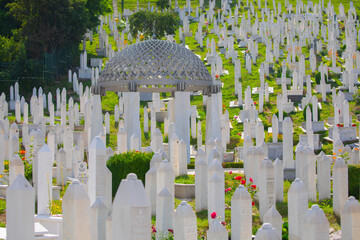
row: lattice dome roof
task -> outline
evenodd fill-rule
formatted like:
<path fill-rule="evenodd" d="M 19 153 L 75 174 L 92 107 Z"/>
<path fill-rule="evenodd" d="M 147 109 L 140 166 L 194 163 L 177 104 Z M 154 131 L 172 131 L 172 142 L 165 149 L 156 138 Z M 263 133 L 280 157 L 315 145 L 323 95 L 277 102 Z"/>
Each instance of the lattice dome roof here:
<path fill-rule="evenodd" d="M 219 85 L 214 85 L 212 78 L 204 64 L 194 53 L 180 45 L 169 41 L 157 40 L 147 40 L 132 45 L 117 53 L 105 66 L 100 76 L 94 89 L 96 93 L 104 93 L 108 91 L 124 92 L 128 91 L 151 92 L 197 91 L 201 90 L 205 94 L 219 91 Z"/>

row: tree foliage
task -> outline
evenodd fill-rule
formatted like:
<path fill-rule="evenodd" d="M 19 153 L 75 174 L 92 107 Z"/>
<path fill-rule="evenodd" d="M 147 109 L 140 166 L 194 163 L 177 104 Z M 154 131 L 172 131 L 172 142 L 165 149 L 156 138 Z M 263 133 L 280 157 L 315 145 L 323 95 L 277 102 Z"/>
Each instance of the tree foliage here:
<path fill-rule="evenodd" d="M 28 57 L 35 58 L 40 58 L 44 52 L 50 52 L 54 49 L 58 49 L 63 46 L 77 44 L 82 40 L 85 33 L 89 28 L 93 28 L 99 23 L 98 16 L 108 10 L 107 5 L 108 0 L 22 0 L 15 0 L 7 5 L 10 9 L 11 14 L 21 23 L 20 33 L 24 40 Z"/>
<path fill-rule="evenodd" d="M 133 36 L 136 36 L 139 32 L 147 36 L 153 36 L 158 39 L 160 39 L 166 35 L 164 34 L 174 34 L 178 27 L 179 23 L 179 19 L 178 14 L 172 11 L 168 12 L 152 12 L 143 10 L 135 13 L 129 19 L 130 27 L 130 31 Z"/>
<path fill-rule="evenodd" d="M 165 9 L 170 7 L 169 2 L 168 0 L 157 0 L 156 3 L 156 5 L 162 9 Z"/>

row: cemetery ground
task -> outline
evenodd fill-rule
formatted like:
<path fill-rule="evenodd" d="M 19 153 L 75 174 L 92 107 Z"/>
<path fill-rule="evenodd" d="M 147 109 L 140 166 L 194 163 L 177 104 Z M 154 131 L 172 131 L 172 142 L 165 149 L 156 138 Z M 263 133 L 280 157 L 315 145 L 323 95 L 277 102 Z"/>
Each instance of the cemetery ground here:
<path fill-rule="evenodd" d="M 227 151 L 232 151 L 237 147 L 243 145 L 243 124 L 239 124 L 236 118 L 239 114 L 240 108 L 230 108 L 230 101 L 236 100 L 234 79 L 235 71 L 231 59 L 227 59 L 221 54 L 224 69 L 230 73 L 218 76 L 223 84 L 222 97 L 223 113 L 228 110 L 232 127 L 230 141 L 227 147 Z M 265 79 L 269 86 L 274 88 L 274 93 L 269 95 L 269 102 L 264 103 L 264 110 L 259 115 L 265 130 L 265 142 L 270 142 L 273 136 L 266 131 L 272 125 L 272 116 L 279 113 L 276 107 L 277 95 L 282 91 L 280 86 L 276 84 L 276 78 L 281 77 L 281 62 L 286 59 L 285 55 L 274 63 L 272 72 Z M 228 169 L 225 174 L 225 197 L 225 226 L 230 232 L 231 228 L 231 198 L 237 186 L 242 184 L 240 177 L 244 178 L 243 173 L 234 173 L 243 169 Z M 109 91 L 102 99 L 102 113 L 110 112 L 110 133 L 107 137 L 106 146 L 115 149 L 117 145 L 116 137 L 118 130 L 118 126 L 114 118 L 114 107 L 119 103 L 117 94 Z M 266 48 L 264 44 L 259 44 L 257 63 L 252 65 L 252 73 L 248 73 L 244 67 L 241 68 L 241 82 L 244 89 L 248 86 L 252 87 L 259 87 L 259 75 L 257 71 L 266 58 Z M 299 110 L 299 106 L 295 103 L 295 111 L 284 115 L 290 117 L 293 122 L 293 153 L 299 141 L 299 135 L 303 133 L 301 123 L 305 122 L 303 110 Z M 324 212 L 332 228 L 336 231 L 340 229 L 340 219 L 333 214 L 332 199 L 315 202 L 309 201 L 309 208 L 314 204 L 318 204 Z M 277 202 L 276 208 L 283 218 L 283 239 L 287 239 L 287 218 L 288 204 L 287 193 L 293 181 L 284 181 L 284 202 Z M 66 96 L 71 97 L 78 103 L 78 96 L 70 90 L 72 84 L 67 82 L 67 76 L 63 76 L 53 85 L 43 86 L 44 92 L 52 92 L 55 97 L 56 88 L 64 88 L 69 89 Z M 313 93 L 321 104 L 319 119 L 326 119 L 330 116 L 334 116 L 334 107 L 331 100 L 331 94 L 326 95 L 327 101 L 323 103 L 321 93 Z M 203 106 L 202 96 L 191 96 L 191 104 L 197 106 L 198 120 L 203 122 L 202 127 L 203 142 L 205 142 L 205 130 L 206 110 Z M 205 237 L 208 226 L 208 212 L 204 210 L 197 213 L 198 238 Z M 188 48 L 204 60 L 208 51 L 205 45 L 202 49 L 193 37 L 186 37 L 186 44 Z M 333 144 L 323 138 L 329 137 L 328 131 L 319 132 L 322 148 L 315 153 L 319 154 L 322 150 L 326 155 L 333 155 Z M 252 210 L 253 227 L 252 231 L 255 235 L 261 224 L 259 213 L 259 204 L 255 195 Z M 143 112 L 147 102 L 140 101 L 140 124 L 142 132 L 142 146 L 150 146 L 150 134 L 143 132 L 144 123 Z M 96 53 L 98 34 L 94 34 L 93 43 L 86 41 L 86 49 L 89 57 L 99 57 Z M 350 101 L 349 107 L 353 120 L 358 129 L 359 122 L 355 116 L 360 113 L 360 108 L 355 101 Z M 177 177 L 175 183 L 195 184 L 195 175 L 189 175 Z M 0 200 L 0 228 L 5 226 L 5 214 L 6 205 L 5 200 Z M 51 205 L 51 213 L 56 214 L 62 214 L 61 200 L 54 200 Z M 215 34 L 209 33 L 214 24 L 212 23 L 202 29 L 207 33 L 206 37 L 218 43 L 220 39 Z M 343 84 L 339 79 L 341 75 L 331 72 L 332 87 L 339 87 Z M 248 48 L 235 47 L 240 56 L 241 66 L 245 66 L 245 60 L 244 56 Z M 324 64 L 331 65 L 327 51 L 323 50 L 318 56 Z M 312 87 L 314 87 L 316 74 L 311 72 L 309 61 L 306 61 L 306 75 L 310 75 L 313 82 Z M 131 10 L 136 8 L 136 1 L 125 1 L 125 7 Z M 190 23 L 190 28 L 193 36 L 197 29 L 197 23 Z M 304 46 L 301 50 L 303 54 L 309 55 L 310 46 Z M 346 62 L 339 57 L 336 64 L 340 67 Z M 112 37 L 108 40 L 117 52 L 116 44 Z M 68 183 L 60 190 L 60 198 L 65 193 Z M 8 118 L 11 122 L 15 122 L 15 112 L 11 111 L 12 115 Z M 157 127 L 164 133 L 164 123 L 157 123 Z M 188 199 L 188 203 L 195 209 L 195 199 Z M 255 103 L 259 102 L 258 95 L 253 93 L 252 97 Z M 174 38 L 177 43 L 181 42 L 178 32 Z M 175 199 L 175 209 L 180 203 L 181 199 Z M 161 98 L 169 98 L 170 94 L 162 93 Z M 332 1 L 336 9 L 341 1 Z M 82 81 L 84 87 L 92 84 L 88 81 Z M 109 36 L 111 32 L 107 25 L 104 26 Z M 135 39 L 131 42 L 126 38 L 127 45 L 135 43 Z M 180 6 L 184 6 L 186 1 L 179 1 Z M 191 139 L 191 144 L 196 145 L 196 139 Z M 340 36 L 341 41 L 344 37 L 344 30 Z M 278 141 L 282 142 L 282 135 L 279 135 Z M 348 3 L 343 3 L 347 10 L 349 6 Z M 60 123 L 60 118 L 55 118 L 55 122 Z M 360 3 L 354 2 L 358 10 Z M 196 6 L 199 2 L 193 2 L 192 6 Z M 143 7 L 147 7 L 147 3 L 143 2 Z M 328 21 L 324 13 L 324 22 Z M 163 142 L 168 142 L 166 135 Z M 154 217 L 151 224 L 156 224 Z M 280 1 L 284 7 L 285 1 Z M 256 6 L 256 11 L 260 14 L 259 10 Z M 290 2 L 296 5 L 295 0 Z M 304 85 L 304 94 L 307 89 Z M 234 8 L 235 2 L 230 6 Z M 150 1 L 153 6 L 155 1 Z M 103 57 L 104 62 L 108 59 Z M 212 67 L 208 66 L 209 72 Z M 268 8 L 272 8 L 271 3 Z M 252 21 L 256 20 L 253 16 Z"/>

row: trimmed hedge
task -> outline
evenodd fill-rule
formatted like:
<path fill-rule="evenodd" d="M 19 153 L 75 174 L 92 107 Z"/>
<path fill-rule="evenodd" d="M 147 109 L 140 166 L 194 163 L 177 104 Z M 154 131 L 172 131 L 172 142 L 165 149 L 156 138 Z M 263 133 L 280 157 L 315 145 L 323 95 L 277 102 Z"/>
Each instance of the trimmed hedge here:
<path fill-rule="evenodd" d="M 359 199 L 360 191 L 360 164 L 356 164 L 358 165 L 348 165 L 348 182 L 349 196 L 353 196 L 357 199 Z"/>
<path fill-rule="evenodd" d="M 145 175 L 150 168 L 150 163 L 153 153 L 147 153 L 139 152 L 131 151 L 133 152 L 128 152 L 120 154 L 116 154 L 110 158 L 107 162 L 107 168 L 111 171 L 112 175 L 112 193 L 114 198 L 122 178 L 124 180 L 129 173 L 135 173 L 140 181 L 141 179 L 145 186 Z"/>
<path fill-rule="evenodd" d="M 223 163 L 222 164 L 223 168 L 243 168 L 243 162 L 225 162 Z M 195 164 L 191 163 L 187 165 L 187 168 L 190 169 L 195 169 Z"/>

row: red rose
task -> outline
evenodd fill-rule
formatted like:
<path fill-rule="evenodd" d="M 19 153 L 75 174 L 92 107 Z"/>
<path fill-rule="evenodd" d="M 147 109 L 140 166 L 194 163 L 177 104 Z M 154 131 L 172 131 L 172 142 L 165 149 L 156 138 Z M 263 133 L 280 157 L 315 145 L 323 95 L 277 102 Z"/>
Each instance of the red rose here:
<path fill-rule="evenodd" d="M 256 185 L 251 185 L 252 188 L 256 189 Z"/>
<path fill-rule="evenodd" d="M 211 218 L 214 219 L 215 219 L 217 215 L 216 212 L 212 212 L 214 213 L 211 213 Z"/>
<path fill-rule="evenodd" d="M 252 202 L 252 206 L 256 205 L 255 204 L 255 202 Z"/>
<path fill-rule="evenodd" d="M 229 174 L 232 174 L 232 171 L 229 171 Z"/>
<path fill-rule="evenodd" d="M 173 234 L 174 233 L 173 229 L 168 229 L 169 232 Z"/>
<path fill-rule="evenodd" d="M 253 183 L 253 179 L 251 178 L 248 180 L 252 183 Z"/>
<path fill-rule="evenodd" d="M 245 180 L 241 180 L 241 184 L 245 185 L 244 184 L 247 182 Z"/>
<path fill-rule="evenodd" d="M 241 180 L 243 178 L 241 176 L 237 176 L 236 175 L 235 180 Z"/>
<path fill-rule="evenodd" d="M 356 124 L 351 125 L 354 127 L 356 127 Z"/>

